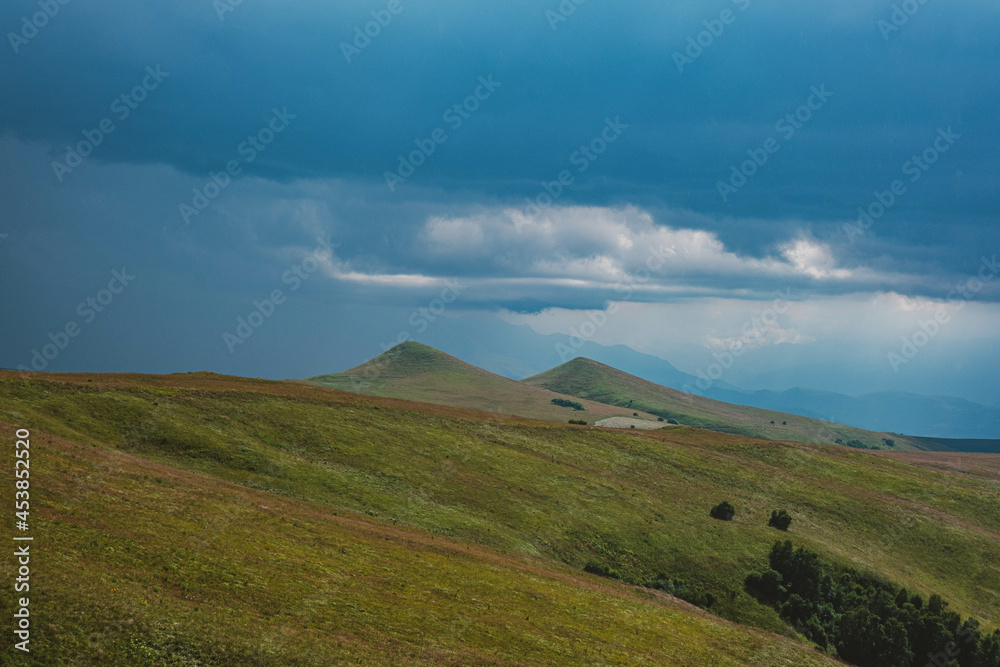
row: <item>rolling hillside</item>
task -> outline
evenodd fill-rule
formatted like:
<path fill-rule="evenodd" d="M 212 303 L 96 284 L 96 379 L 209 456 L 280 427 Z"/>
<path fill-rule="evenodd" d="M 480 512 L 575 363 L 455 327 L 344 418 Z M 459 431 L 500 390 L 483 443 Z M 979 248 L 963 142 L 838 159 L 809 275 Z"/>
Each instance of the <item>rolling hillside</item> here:
<path fill-rule="evenodd" d="M 828 444 L 851 443 L 873 449 L 888 449 L 886 439 L 893 441 L 896 449 L 949 449 L 931 439 L 919 439 L 868 431 L 811 418 L 721 402 L 660 386 L 591 360 L 578 358 L 549 371 L 518 382 L 493 374 L 426 345 L 408 341 L 357 367 L 340 373 L 311 377 L 305 382 L 356 393 L 438 404 L 553 421 L 583 419 L 590 423 L 618 416 L 630 417 L 637 412 L 642 419 L 675 418 L 683 424 L 716 431 L 775 440 L 788 440 Z M 586 412 L 578 412 L 551 404 L 553 398 L 581 402 Z"/>
<path fill-rule="evenodd" d="M 253 658 L 269 664 L 322 664 L 320 655 L 345 663 L 376 655 L 375 664 L 555 664 L 647 662 L 655 664 L 824 664 L 825 657 L 754 630 L 731 626 L 659 594 L 581 573 L 587 561 L 601 562 L 637 583 L 662 574 L 686 582 L 686 596 L 719 617 L 796 639 L 796 632 L 744 590 L 746 572 L 762 567 L 773 542 L 787 537 L 834 563 L 875 573 L 924 596 L 939 592 L 955 610 L 991 629 L 1000 625 L 1000 516 L 1000 456 L 964 454 L 883 453 L 765 441 L 687 428 L 639 432 L 586 428 L 353 394 L 313 386 L 199 374 L 164 376 L 110 375 L 0 375 L 0 417 L 7 439 L 15 425 L 34 432 L 32 478 L 40 490 L 35 522 L 46 539 L 38 595 L 53 602 L 39 621 L 39 642 L 59 658 L 129 656 L 132 664 L 156 664 L 179 650 L 207 665 Z M 795 518 L 787 535 L 766 526 L 769 513 L 780 506 Z M 708 509 L 724 498 L 737 507 L 734 522 L 709 519 Z"/>
<path fill-rule="evenodd" d="M 440 535 L 158 464 L 106 446 L 94 446 L 38 428 L 32 434 L 34 485 L 41 490 L 32 513 L 40 541 L 33 543 L 30 655 L 5 646 L 0 661 L 4 665 L 224 666 L 417 665 L 566 665 L 579 663 L 722 665 L 834 665 L 834 661 L 782 636 L 728 623 L 675 598 L 599 578 L 560 564 Z M 0 435 L 12 443 L 15 426 L 0 419 Z M 11 595 L 0 597 L 0 613 L 13 615 Z M 11 557 L 3 567 L 13 580 Z M 13 503 L 6 484 L 3 502 Z"/>
<path fill-rule="evenodd" d="M 632 411 L 598 402 L 584 401 L 539 387 L 530 387 L 473 366 L 434 348 L 414 342 L 405 342 L 359 366 L 340 373 L 317 376 L 306 381 L 327 387 L 371 395 L 445 405 L 553 421 L 584 420 L 592 423 L 597 420 L 617 416 L 632 416 Z M 578 411 L 552 404 L 553 399 L 570 400 L 582 403 L 585 411 Z M 656 420 L 656 416 L 643 413 L 644 417 Z"/>
<path fill-rule="evenodd" d="M 776 440 L 788 440 L 815 443 L 860 443 L 871 449 L 889 449 L 885 440 L 892 440 L 897 449 L 923 449 L 933 447 L 932 441 L 911 439 L 904 436 L 876 433 L 813 418 L 721 402 L 658 385 L 586 358 L 578 357 L 561 366 L 523 380 L 523 384 L 543 388 L 589 400 L 643 411 L 667 418 L 674 418 L 682 424 L 722 432 Z"/>

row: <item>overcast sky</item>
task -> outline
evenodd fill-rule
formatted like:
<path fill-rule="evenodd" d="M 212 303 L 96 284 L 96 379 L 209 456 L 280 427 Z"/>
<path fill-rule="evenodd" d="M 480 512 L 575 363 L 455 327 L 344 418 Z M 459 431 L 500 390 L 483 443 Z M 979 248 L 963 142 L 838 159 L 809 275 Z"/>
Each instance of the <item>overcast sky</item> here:
<path fill-rule="evenodd" d="M 839 364 L 883 365 L 883 387 L 906 387 L 908 374 L 932 356 L 937 367 L 976 374 L 968 355 L 995 350 L 1000 328 L 1000 233 L 1000 6 L 997 2 L 896 3 L 874 0 L 797 4 L 751 0 L 670 3 L 385 1 L 347 3 L 180 0 L 170 3 L 64 4 L 8 2 L 0 10 L 5 41 L 0 50 L 0 367 L 30 366 L 37 350 L 50 370 L 216 371 L 283 378 L 339 370 L 381 351 L 380 343 L 424 328 L 412 313 L 446 294 L 448 316 L 493 314 L 544 333 L 568 332 L 596 309 L 613 311 L 591 339 L 657 354 L 692 372 L 709 355 L 742 343 L 770 365 L 838 349 Z M 744 327 L 781 297 L 789 304 L 755 337 Z M 1000 403 L 995 379 L 979 400 Z M 259 327 L 239 327 L 257 309 Z M 901 354 L 916 334 L 915 355 Z M 852 348 L 875 352 L 852 360 Z"/>

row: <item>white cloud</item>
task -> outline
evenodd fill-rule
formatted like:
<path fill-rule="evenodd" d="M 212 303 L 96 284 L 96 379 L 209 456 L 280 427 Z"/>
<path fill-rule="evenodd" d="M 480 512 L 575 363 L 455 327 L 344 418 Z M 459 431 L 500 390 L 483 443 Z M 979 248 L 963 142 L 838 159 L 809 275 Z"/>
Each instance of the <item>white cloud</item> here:
<path fill-rule="evenodd" d="M 845 280 L 852 278 L 852 272 L 846 269 L 836 269 L 836 262 L 828 246 L 804 238 L 800 238 L 782 246 L 781 250 L 784 257 L 798 272 L 820 280 L 829 279 Z"/>
<path fill-rule="evenodd" d="M 891 346 L 943 311 L 949 324 L 941 326 L 939 340 L 972 341 L 995 339 L 1000 327 L 1000 304 L 974 301 L 953 303 L 943 300 L 907 297 L 891 292 L 803 297 L 793 292 L 775 313 L 764 316 L 767 311 L 774 308 L 777 294 L 760 300 L 714 297 L 692 298 L 670 303 L 636 303 L 614 302 L 603 312 L 606 318 L 595 318 L 604 322 L 589 340 L 605 345 L 624 345 L 674 361 L 683 358 L 691 346 L 716 351 L 730 348 L 739 340 L 744 348 L 757 349 L 781 345 L 846 344 Z M 593 320 L 586 311 L 563 308 L 553 308 L 532 314 L 501 312 L 501 318 L 513 324 L 526 324 L 541 334 L 561 333 L 571 335 L 585 322 Z M 756 335 L 747 337 L 747 325 Z"/>
<path fill-rule="evenodd" d="M 682 218 L 688 225 L 707 222 L 699 215 L 685 212 L 665 214 L 666 220 L 655 221 L 649 212 L 630 205 L 619 208 L 570 206 L 547 208 L 534 219 L 515 209 L 496 209 L 465 216 L 431 216 L 415 236 L 412 254 L 399 258 L 398 272 L 403 275 L 418 273 L 459 273 L 484 286 L 510 285 L 513 278 L 521 279 L 524 285 L 553 285 L 557 281 L 587 289 L 612 290 L 636 276 L 644 276 L 630 293 L 678 294 L 684 286 L 691 295 L 701 294 L 705 285 L 715 285 L 715 293 L 749 296 L 759 280 L 785 284 L 835 285 L 840 292 L 873 280 L 883 286 L 913 281 L 915 277 L 880 273 L 866 268 L 841 266 L 830 246 L 800 234 L 777 246 L 773 253 L 759 257 L 742 255 L 728 249 L 716 233 L 683 225 Z M 432 260 L 433 270 L 426 268 L 425 258 Z"/>

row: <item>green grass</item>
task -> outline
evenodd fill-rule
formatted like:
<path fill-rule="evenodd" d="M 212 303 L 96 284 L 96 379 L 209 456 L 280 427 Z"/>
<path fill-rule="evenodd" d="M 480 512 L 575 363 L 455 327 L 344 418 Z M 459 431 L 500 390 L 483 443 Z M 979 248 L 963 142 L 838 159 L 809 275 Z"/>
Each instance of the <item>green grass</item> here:
<path fill-rule="evenodd" d="M 102 452 L 107 449 L 206 475 L 204 483 L 233 482 L 268 506 L 313 502 L 323 511 L 351 512 L 410 531 L 427 531 L 566 572 L 578 571 L 591 559 L 639 581 L 659 573 L 684 580 L 694 592 L 710 592 L 719 600 L 711 610 L 727 619 L 792 636 L 773 610 L 760 605 L 742 590 L 747 571 L 761 568 L 773 541 L 787 537 L 832 561 L 871 570 L 924 595 L 940 593 L 960 612 L 995 628 L 1000 620 L 1000 572 L 998 568 L 1000 456 L 919 454 L 913 464 L 887 456 L 841 448 L 769 442 L 687 428 L 647 432 L 618 432 L 552 423 L 511 420 L 499 416 L 348 394 L 308 386 L 195 374 L 179 376 L 53 376 L 50 381 L 17 379 L 16 374 L 0 374 L 0 421 L 44 431 Z M 710 520 L 708 510 L 723 499 L 734 503 L 737 513 L 733 523 Z M 784 508 L 795 519 L 787 535 L 766 526 L 772 510 Z M 178 514 L 187 511 L 185 503 L 174 501 L 163 505 Z M 66 477 L 86 478 L 64 465 Z M 704 656 L 690 664 L 713 664 Z"/>
<path fill-rule="evenodd" d="M 559 665 L 563 664 L 824 665 L 833 663 L 800 644 L 752 629 L 728 624 L 670 598 L 589 576 L 566 567 L 364 517 L 237 486 L 36 431 L 33 435 L 33 522 L 30 656 L 5 646 L 0 659 L 4 665 L 276 665 Z M 13 611 L 11 595 L 0 596 L 0 612 L 9 618 Z M 0 423 L 2 438 L 12 441 L 14 426 Z M 13 577 L 10 557 L 3 567 Z"/>
<path fill-rule="evenodd" d="M 846 442 L 857 440 L 874 449 L 888 449 L 883 441 L 886 437 L 895 440 L 897 449 L 904 450 L 942 448 L 931 441 L 873 432 L 812 418 L 726 403 L 686 393 L 650 382 L 586 358 L 576 358 L 567 363 L 525 380 L 521 383 L 605 404 L 644 411 L 661 417 L 677 419 L 681 424 L 727 433 L 767 439 L 832 444 L 839 440 Z"/>

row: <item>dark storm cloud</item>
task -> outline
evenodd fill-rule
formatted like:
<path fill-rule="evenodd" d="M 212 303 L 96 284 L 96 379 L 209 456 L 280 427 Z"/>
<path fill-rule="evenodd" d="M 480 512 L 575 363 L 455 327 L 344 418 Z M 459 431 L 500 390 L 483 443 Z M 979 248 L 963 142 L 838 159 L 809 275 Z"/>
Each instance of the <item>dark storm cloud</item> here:
<path fill-rule="evenodd" d="M 927 4 L 886 42 L 875 23 L 891 15 L 891 2 L 852 2 L 845 7 L 758 2 L 583 4 L 553 31 L 545 14 L 559 3 L 400 2 L 398 14 L 386 14 L 386 2 L 240 4 L 220 18 L 211 2 L 139 3 L 114 9 L 72 2 L 16 54 L 8 51 L 0 61 L 7 94 L 0 126 L 23 137 L 50 142 L 55 154 L 107 114 L 111 100 L 134 87 L 148 65 L 161 65 L 171 76 L 100 149 L 97 160 L 164 162 L 199 175 L 232 159 L 240 142 L 263 126 L 276 106 L 298 116 L 288 131 L 249 170 L 277 178 L 304 175 L 348 177 L 376 181 L 439 126 L 450 136 L 408 182 L 409 187 L 466 187 L 524 197 L 565 168 L 573 151 L 596 136 L 606 118 L 622 117 L 630 129 L 568 196 L 594 204 L 623 192 L 648 200 L 659 197 L 690 208 L 770 216 L 779 207 L 833 219 L 849 215 L 941 126 L 953 126 L 965 139 L 897 211 L 952 212 L 960 193 L 963 215 L 976 216 L 995 209 L 998 70 L 998 10 L 978 3 Z M 775 123 L 807 101 L 812 87 L 826 85 L 835 95 L 734 198 L 723 204 L 715 184 L 775 132 Z M 503 85 L 455 130 L 444 112 L 474 93 L 480 76 L 492 76 Z M 727 9 L 735 18 L 681 74 L 674 59 Z M 392 18 L 348 63 L 343 51 L 375 11 Z M 16 27 L 24 8 L 10 5 L 2 11 L 5 25 Z"/>
<path fill-rule="evenodd" d="M 710 259 L 664 281 L 687 292 L 635 293 L 634 299 L 663 301 L 726 294 L 752 297 L 792 283 L 802 295 L 885 289 L 938 298 L 997 249 L 996 212 L 1000 209 L 999 8 L 977 2 L 927 3 L 898 30 L 883 36 L 877 21 L 892 19 L 893 2 L 872 0 L 800 5 L 755 0 L 664 3 L 414 1 L 238 3 L 204 0 L 95 4 L 72 0 L 33 33 L 21 20 L 40 11 L 37 2 L 7 3 L 0 11 L 4 40 L 0 53 L 3 221 L 0 266 L 6 312 L 17 313 L 26 326 L 5 339 L 19 350 L 15 362 L 119 262 L 141 263 L 148 288 L 136 281 L 136 316 L 117 315 L 143 332 L 128 343 L 136 360 L 150 347 L 181 353 L 219 335 L 251 301 L 266 293 L 322 234 L 333 236 L 339 263 L 301 293 L 324 316 L 312 320 L 305 305 L 254 340 L 345 322 L 355 304 L 380 303 L 383 320 L 433 296 L 435 286 L 339 280 L 332 269 L 362 274 L 468 279 L 467 307 L 536 311 L 552 306 L 596 308 L 615 296 L 613 270 L 602 287 L 514 280 L 580 278 L 580 263 L 600 254 L 575 243 L 572 233 L 552 245 L 497 244 L 489 257 L 462 252 L 461 236 L 427 243 L 429 220 L 499 216 L 507 208 L 523 210 L 567 170 L 573 178 L 556 196 L 558 206 L 647 211 L 657 226 L 707 232 L 744 268 L 723 271 Z M 869 208 L 948 127 L 960 137 L 859 236 L 844 231 L 861 207 Z M 391 192 L 384 175 L 430 145 L 434 150 Z M 52 168 L 88 136 L 100 143 L 69 174 Z M 768 159 L 723 199 L 717 185 L 752 158 Z M 808 271 L 853 271 L 851 281 L 817 280 Z M 614 270 L 633 272 L 643 258 L 619 255 Z M 803 238 L 810 242 L 795 263 L 783 249 Z M 770 261 L 799 268 L 761 273 L 751 265 Z M 210 368 L 220 350 L 213 348 L 191 363 Z M 610 121 L 621 128 L 613 142 L 600 143 Z M 184 220 L 181 205 L 197 208 L 202 196 L 206 209 Z M 224 367 L 250 373 L 251 362 Z M 563 21 L 559 7 L 577 6 Z M 101 359 L 120 358 L 108 347 Z"/>

